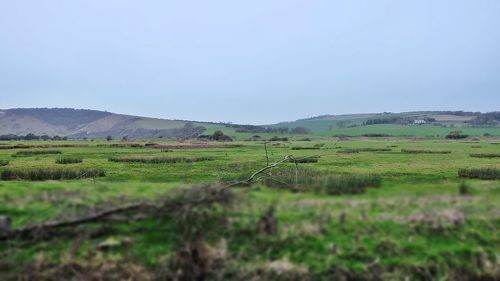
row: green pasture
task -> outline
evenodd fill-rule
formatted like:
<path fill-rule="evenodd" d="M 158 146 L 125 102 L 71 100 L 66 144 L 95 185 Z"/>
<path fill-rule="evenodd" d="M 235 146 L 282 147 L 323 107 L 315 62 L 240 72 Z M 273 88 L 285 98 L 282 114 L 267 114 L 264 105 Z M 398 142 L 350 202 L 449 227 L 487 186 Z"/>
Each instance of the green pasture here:
<path fill-rule="evenodd" d="M 297 157 L 320 155 L 318 163 L 298 163 L 298 169 L 313 169 L 329 174 L 374 174 L 382 176 L 382 187 L 370 188 L 363 194 L 337 196 L 270 188 L 258 184 L 232 188 L 242 198 L 236 208 L 230 211 L 231 223 L 207 241 L 214 246 L 221 238 L 227 242 L 231 262 L 228 267 L 251 270 L 265 267 L 275 261 L 284 261 L 320 280 L 335 270 L 350 272 L 351 276 L 370 277 L 377 267 L 386 280 L 402 280 L 406 278 L 428 280 L 451 280 L 460 272 L 473 276 L 495 276 L 499 271 L 500 243 L 499 230 L 500 180 L 459 179 L 457 173 L 460 168 L 500 168 L 499 159 L 470 157 L 471 153 L 499 153 L 500 140 L 494 137 L 451 141 L 440 138 L 427 139 L 395 138 L 373 139 L 362 138 L 339 141 L 333 137 L 323 136 L 310 141 L 272 142 L 267 144 L 269 162 L 279 161 L 288 154 Z M 241 146 L 195 149 L 165 149 L 138 147 L 110 147 L 111 141 L 25 142 L 23 144 L 80 144 L 86 146 L 78 147 L 35 148 L 29 150 L 60 150 L 63 154 L 11 157 L 15 152 L 29 149 L 0 149 L 0 160 L 8 160 L 9 164 L 0 169 L 61 168 L 55 161 L 60 156 L 81 158 L 84 162 L 62 165 L 66 168 L 99 168 L 105 170 L 106 177 L 63 181 L 0 181 L 0 216 L 10 216 L 14 228 L 56 219 L 75 217 L 88 212 L 89 208 L 104 208 L 132 202 L 157 200 L 173 189 L 208 183 L 216 183 L 226 178 L 243 177 L 266 165 L 264 142 L 233 142 Z M 101 255 L 119 258 L 131 257 L 145 268 L 155 269 L 175 251 L 177 234 L 169 222 L 146 219 L 142 220 L 119 220 L 108 227 L 104 234 L 91 236 L 82 244 L 78 255 L 83 255 L 108 238 L 132 240 L 132 249 L 118 248 Z M 75 242 L 77 233 L 36 241 L 17 239 L 0 242 L 0 280 L 14 280 L 37 256 L 56 263 L 63 261 Z M 122 156 L 196 157 L 201 156 L 215 157 L 212 161 L 185 163 L 112 163 L 107 158 Z M 374 134 L 382 126 L 388 135 L 444 135 L 451 129 L 429 126 L 405 127 L 404 131 L 395 125 L 374 125 Z M 271 236 L 260 236 L 254 233 L 259 218 L 273 204 L 276 208 L 278 233 Z M 500 134 L 499 129 L 460 128 L 465 134 L 478 135 L 488 132 L 495 136 Z M 448 154 L 402 154 L 401 149 L 452 151 Z M 345 153 L 341 150 L 357 148 L 389 148 L 391 151 Z M 333 129 L 332 134 L 361 135 L 357 128 Z M 464 181 L 470 187 L 470 194 L 460 195 L 458 186 Z M 96 223 L 77 227 L 81 231 L 104 227 Z M 292 150 L 292 147 L 312 147 L 319 144 L 320 149 Z M 295 169 L 294 163 L 285 163 L 284 167 Z M 363 127 L 363 133 L 370 132 L 372 126 Z M 155 143 L 173 143 L 155 139 Z M 148 141 L 136 141 L 143 145 Z"/>

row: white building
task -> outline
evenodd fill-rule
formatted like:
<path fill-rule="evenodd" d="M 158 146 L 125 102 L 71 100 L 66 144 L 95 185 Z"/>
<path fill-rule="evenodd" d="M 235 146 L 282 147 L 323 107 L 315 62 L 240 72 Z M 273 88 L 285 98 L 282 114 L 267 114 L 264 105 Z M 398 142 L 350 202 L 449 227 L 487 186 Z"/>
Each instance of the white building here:
<path fill-rule="evenodd" d="M 415 121 L 414 119 L 414 124 L 417 125 L 426 124 L 426 121 L 422 119 L 416 119 Z"/>

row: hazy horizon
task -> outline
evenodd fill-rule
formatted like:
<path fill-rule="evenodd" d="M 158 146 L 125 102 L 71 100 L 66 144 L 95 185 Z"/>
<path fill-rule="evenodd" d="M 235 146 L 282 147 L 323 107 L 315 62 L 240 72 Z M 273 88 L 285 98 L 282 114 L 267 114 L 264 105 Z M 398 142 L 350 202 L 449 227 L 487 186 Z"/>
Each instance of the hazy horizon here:
<path fill-rule="evenodd" d="M 500 109 L 500 1 L 419 1 L 414 3 L 397 1 L 314 1 L 254 1 L 247 3 L 227 1 L 194 2 L 130 1 L 6 1 L 0 4 L 0 108 L 55 107 L 82 108 L 158 118 L 253 124 L 269 124 L 327 114 L 335 115 L 374 112 L 397 112 L 437 110 L 496 111 Z"/>

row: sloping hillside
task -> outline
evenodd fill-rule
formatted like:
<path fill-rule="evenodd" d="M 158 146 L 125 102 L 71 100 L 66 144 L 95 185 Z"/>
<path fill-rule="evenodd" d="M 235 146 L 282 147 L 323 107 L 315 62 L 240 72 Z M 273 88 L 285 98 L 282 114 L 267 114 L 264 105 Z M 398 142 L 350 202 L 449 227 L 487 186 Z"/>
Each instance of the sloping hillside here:
<path fill-rule="evenodd" d="M 38 135 L 59 136 L 66 136 L 72 138 L 102 138 L 109 136 L 116 138 L 127 136 L 131 138 L 181 137 L 193 137 L 202 133 L 208 129 L 212 131 L 217 128 L 225 128 L 221 125 L 212 123 L 160 119 L 117 114 L 102 111 L 78 109 L 60 108 L 20 108 L 14 109 L 0 110 L 0 135 L 6 135 L 10 134 L 21 135 L 25 135 L 30 133 Z"/>
<path fill-rule="evenodd" d="M 476 136 L 485 134 L 500 135 L 500 113 L 496 112 L 484 113 L 455 111 L 457 112 L 437 111 L 423 111 L 419 112 L 389 113 L 354 114 L 344 115 L 327 115 L 270 125 L 272 127 L 303 127 L 315 134 L 326 135 L 346 135 L 357 136 L 365 134 L 384 134 L 398 136 L 443 136 L 452 131 L 460 130 L 467 134 Z"/>

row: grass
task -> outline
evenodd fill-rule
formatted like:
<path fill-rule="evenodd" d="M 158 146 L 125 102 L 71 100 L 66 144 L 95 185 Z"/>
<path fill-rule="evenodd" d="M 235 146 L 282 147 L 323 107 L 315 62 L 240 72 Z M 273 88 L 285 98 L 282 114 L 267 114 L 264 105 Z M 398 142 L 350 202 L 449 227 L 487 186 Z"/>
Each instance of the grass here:
<path fill-rule="evenodd" d="M 297 158 L 318 154 L 322 155 L 317 163 L 299 163 L 299 189 L 295 189 L 295 163 L 286 163 L 270 171 L 274 175 L 289 182 L 285 185 L 263 179 L 251 187 L 231 189 L 241 198 L 227 214 L 226 224 L 206 232 L 206 247 L 212 252 L 217 252 L 223 239 L 227 256 L 220 270 L 244 280 L 256 276 L 263 280 L 270 279 L 279 264 L 286 270 L 287 277 L 305 271 L 307 276 L 298 275 L 298 279 L 328 280 L 355 279 L 365 280 L 375 276 L 383 280 L 447 280 L 495 277 L 491 265 L 497 265 L 500 249 L 497 231 L 500 225 L 495 207 L 500 204 L 500 180 L 467 179 L 466 188 L 460 187 L 464 179 L 456 173 L 463 167 L 480 167 L 466 170 L 468 176 L 500 173 L 490 158 L 469 157 L 473 153 L 492 153 L 498 149 L 497 140 L 480 141 L 481 148 L 472 148 L 470 143 L 440 139 L 354 139 L 338 142 L 343 150 L 356 150 L 367 153 L 336 153 L 335 138 L 313 137 L 307 146 L 323 144 L 320 151 L 293 150 L 292 147 L 306 144 L 293 141 L 285 147 L 268 145 L 269 161 L 273 163 L 290 154 Z M 266 158 L 262 142 L 237 142 L 238 147 L 175 148 L 176 142 L 155 139 L 154 143 L 174 145 L 168 153 L 153 148 L 112 146 L 107 142 L 64 142 L 60 144 L 87 145 L 60 148 L 65 157 L 85 159 L 76 169 L 63 169 L 55 163 L 55 156 L 15 158 L 0 171 L 65 170 L 99 169 L 106 171 L 106 176 L 93 180 L 56 178 L 44 182 L 34 179 L 0 181 L 0 215 L 10 217 L 14 228 L 54 219 L 78 216 L 92 211 L 132 202 L 157 202 L 177 186 L 184 188 L 208 182 L 215 183 L 224 178 L 248 177 L 253 172 L 265 166 Z M 55 272 L 56 265 L 75 266 L 62 268 L 81 272 L 100 272 L 107 265 L 121 273 L 167 272 L 171 270 L 170 258 L 176 255 L 182 235 L 168 211 L 161 219 L 142 218 L 134 213 L 111 218 L 105 222 L 60 230 L 65 235 L 32 241 L 17 239 L 0 244 L 3 265 L 0 269 L 0 280 L 16 280 L 30 272 L 30 265 L 38 264 L 40 270 L 46 267 L 47 272 Z M 111 158 L 162 158 L 160 157 L 188 159 L 210 157 L 212 161 L 191 162 L 181 161 L 173 165 L 128 165 L 107 160 Z M 257 225 L 270 206 L 274 206 L 278 230 L 276 235 L 260 235 L 256 233 Z M 387 147 L 415 150 L 450 151 L 453 157 L 432 153 L 368 153 Z M 97 246 L 109 239 L 121 242 L 107 251 L 99 251 Z M 11 150 L 0 150 L 0 159 L 10 159 Z M 89 236 L 78 245 L 76 236 Z M 28 145 L 40 145 L 44 142 L 24 142 Z M 218 207 L 208 212 L 223 212 Z M 108 275 L 102 279 L 114 280 Z"/>
<path fill-rule="evenodd" d="M 0 160 L 0 166 L 6 166 L 10 163 L 9 162 L 8 160 Z"/>
<path fill-rule="evenodd" d="M 34 150 L 30 151 L 19 151 L 12 155 L 14 157 L 27 157 L 39 155 L 58 154 L 62 154 L 62 152 L 58 150 Z"/>

